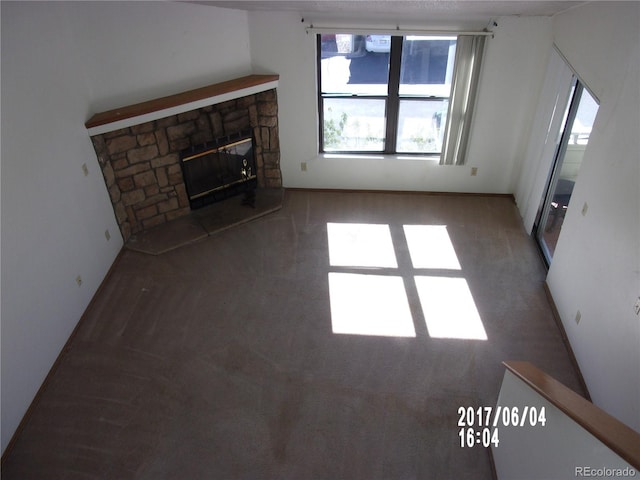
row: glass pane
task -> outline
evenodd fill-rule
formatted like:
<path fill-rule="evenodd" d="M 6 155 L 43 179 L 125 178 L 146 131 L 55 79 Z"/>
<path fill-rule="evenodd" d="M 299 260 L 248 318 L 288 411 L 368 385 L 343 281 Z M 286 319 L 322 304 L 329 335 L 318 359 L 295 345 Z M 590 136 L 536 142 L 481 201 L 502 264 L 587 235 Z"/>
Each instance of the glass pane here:
<path fill-rule="evenodd" d="M 573 123 L 571 131 L 571 136 L 569 141 L 569 145 L 587 145 L 599 106 L 595 100 L 585 88 L 584 88 L 580 101 L 574 122 Z M 567 162 L 566 157 L 563 166 L 563 170 Z M 574 175 L 577 176 L 577 170 Z"/>
<path fill-rule="evenodd" d="M 321 35 L 321 92 L 327 94 L 385 95 L 386 96 L 389 72 L 389 47 L 385 52 L 380 50 L 376 42 L 376 47 L 369 39 L 382 36 L 366 35 L 336 34 L 334 35 Z"/>
<path fill-rule="evenodd" d="M 352 55 L 358 47 L 355 36 L 351 34 L 320 34 L 321 44 L 321 58 Z"/>
<path fill-rule="evenodd" d="M 404 153 L 441 153 L 448 106 L 448 100 L 435 100 L 401 100 L 399 106 L 397 151 Z"/>
<path fill-rule="evenodd" d="M 455 57 L 456 37 L 406 36 L 403 43 L 400 85 L 399 95 L 413 95 L 426 96 L 449 97 Z"/>
<path fill-rule="evenodd" d="M 323 109 L 324 121 L 323 130 L 325 151 L 380 151 L 384 150 L 385 132 L 385 113 L 386 101 L 382 99 L 355 99 L 332 98 L 323 100 Z"/>
<path fill-rule="evenodd" d="M 581 89 L 581 95 L 574 119 L 570 126 L 570 132 L 566 141 L 566 148 L 560 151 L 560 156 L 556 163 L 556 169 L 552 183 L 552 193 L 546 206 L 539 237 L 548 262 L 552 259 L 576 181 L 598 108 L 597 103 L 586 89 Z"/>

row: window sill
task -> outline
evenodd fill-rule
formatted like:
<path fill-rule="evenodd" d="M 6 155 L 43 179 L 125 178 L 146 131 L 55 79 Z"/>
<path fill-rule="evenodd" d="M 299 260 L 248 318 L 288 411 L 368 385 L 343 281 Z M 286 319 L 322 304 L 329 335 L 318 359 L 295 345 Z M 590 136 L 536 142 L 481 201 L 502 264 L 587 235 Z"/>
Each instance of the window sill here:
<path fill-rule="evenodd" d="M 440 160 L 440 155 L 426 155 L 404 154 L 391 154 L 369 153 L 318 153 L 318 159 L 330 159 L 353 160 L 379 160 L 402 161 L 423 161 L 438 165 Z"/>

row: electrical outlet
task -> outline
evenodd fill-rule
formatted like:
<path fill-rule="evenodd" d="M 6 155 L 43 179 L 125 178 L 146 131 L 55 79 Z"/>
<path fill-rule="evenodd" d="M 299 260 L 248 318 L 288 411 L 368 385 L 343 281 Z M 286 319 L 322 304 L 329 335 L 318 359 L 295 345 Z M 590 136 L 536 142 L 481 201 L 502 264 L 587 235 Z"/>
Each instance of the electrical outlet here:
<path fill-rule="evenodd" d="M 82 279 L 80 275 L 78 275 L 75 280 L 76 280 L 77 285 L 80 286 L 82 285 Z"/>
<path fill-rule="evenodd" d="M 105 233 L 105 237 L 107 241 L 109 241 L 111 237 L 111 235 L 108 229 L 106 229 L 104 235 Z"/>
<path fill-rule="evenodd" d="M 586 216 L 588 209 L 588 204 L 585 202 L 583 205 L 582 210 L 581 212 L 583 216 Z"/>
<path fill-rule="evenodd" d="M 472 167 L 471 170 L 471 176 L 477 176 L 478 168 L 476 167 Z"/>
<path fill-rule="evenodd" d="M 82 165 L 82 169 L 84 176 L 88 176 L 89 175 L 89 171 L 87 166 L 86 163 L 83 163 Z"/>
<path fill-rule="evenodd" d="M 579 324 L 581 319 L 581 312 L 578 310 L 576 314 L 575 319 L 576 324 Z"/>
<path fill-rule="evenodd" d="M 305 162 L 301 162 L 301 171 L 306 172 L 307 170 L 307 163 Z"/>

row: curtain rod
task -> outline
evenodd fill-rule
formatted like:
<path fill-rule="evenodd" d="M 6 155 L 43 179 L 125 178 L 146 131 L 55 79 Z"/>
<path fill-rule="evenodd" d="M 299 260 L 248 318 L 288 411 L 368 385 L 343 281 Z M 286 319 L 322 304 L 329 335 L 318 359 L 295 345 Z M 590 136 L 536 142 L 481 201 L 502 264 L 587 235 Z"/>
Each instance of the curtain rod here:
<path fill-rule="evenodd" d="M 403 29 L 396 27 L 396 29 L 391 28 L 387 29 L 373 28 L 360 28 L 338 27 L 317 27 L 313 25 L 305 27 L 306 33 L 314 32 L 319 33 L 335 33 L 340 32 L 351 33 L 374 34 L 385 34 L 392 35 L 396 34 L 411 35 L 444 36 L 471 35 L 486 36 L 493 36 L 495 32 L 487 31 L 456 31 L 452 30 L 448 31 L 440 30 Z"/>

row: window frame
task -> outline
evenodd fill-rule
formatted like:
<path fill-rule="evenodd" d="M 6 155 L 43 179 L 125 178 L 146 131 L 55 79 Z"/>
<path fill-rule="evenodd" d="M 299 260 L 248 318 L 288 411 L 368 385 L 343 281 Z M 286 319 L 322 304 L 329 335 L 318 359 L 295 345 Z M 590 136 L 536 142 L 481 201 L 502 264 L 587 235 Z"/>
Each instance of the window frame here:
<path fill-rule="evenodd" d="M 316 61 L 318 116 L 319 120 L 318 129 L 319 141 L 318 148 L 320 154 L 350 154 L 357 155 L 366 154 L 414 156 L 419 157 L 441 158 L 443 153 L 442 149 L 438 152 L 402 152 L 397 149 L 400 105 L 401 101 L 440 102 L 444 100 L 449 101 L 451 94 L 451 89 L 447 97 L 431 95 L 400 95 L 400 88 L 403 44 L 407 35 L 391 35 L 391 42 L 389 56 L 389 69 L 386 95 L 376 95 L 341 93 L 337 94 L 323 94 L 322 89 L 322 47 L 321 34 L 316 34 Z M 366 99 L 383 100 L 385 104 L 385 131 L 384 148 L 380 150 L 326 150 L 324 139 L 324 99 Z M 343 32 L 348 34 L 348 28 Z M 447 123 L 450 118 L 447 114 Z"/>

